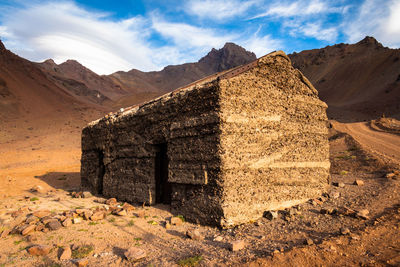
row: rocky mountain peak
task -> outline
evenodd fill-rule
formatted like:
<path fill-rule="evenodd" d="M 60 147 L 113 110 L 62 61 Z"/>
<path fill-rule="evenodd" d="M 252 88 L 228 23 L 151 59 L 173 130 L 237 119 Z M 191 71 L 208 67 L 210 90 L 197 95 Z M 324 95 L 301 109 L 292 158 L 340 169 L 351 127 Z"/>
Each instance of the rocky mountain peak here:
<path fill-rule="evenodd" d="M 356 45 L 369 47 L 382 48 L 383 46 L 382 44 L 378 42 L 375 38 L 370 36 L 366 36 L 366 37 L 357 43 L 356 44 Z"/>
<path fill-rule="evenodd" d="M 4 45 L 0 39 L 0 52 L 2 52 L 6 51 L 6 49 Z"/>
<path fill-rule="evenodd" d="M 256 55 L 253 53 L 246 50 L 242 47 L 233 43 L 227 42 L 224 47 L 218 50 L 214 48 L 204 57 L 199 60 L 200 64 L 211 66 L 214 71 L 218 72 L 232 68 L 256 60 Z"/>

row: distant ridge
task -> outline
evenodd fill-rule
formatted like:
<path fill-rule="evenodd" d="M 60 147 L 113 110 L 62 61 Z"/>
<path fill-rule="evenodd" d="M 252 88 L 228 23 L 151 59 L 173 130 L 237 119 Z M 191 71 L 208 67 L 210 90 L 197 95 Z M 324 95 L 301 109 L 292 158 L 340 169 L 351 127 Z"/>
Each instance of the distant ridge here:
<path fill-rule="evenodd" d="M 319 49 L 307 50 L 289 55 L 294 66 L 302 71 L 310 80 L 319 92 L 320 98 L 328 104 L 328 117 L 342 121 L 358 121 L 374 119 L 383 115 L 388 116 L 400 117 L 400 50 L 385 47 L 374 38 L 368 36 L 355 44 L 339 44 Z"/>

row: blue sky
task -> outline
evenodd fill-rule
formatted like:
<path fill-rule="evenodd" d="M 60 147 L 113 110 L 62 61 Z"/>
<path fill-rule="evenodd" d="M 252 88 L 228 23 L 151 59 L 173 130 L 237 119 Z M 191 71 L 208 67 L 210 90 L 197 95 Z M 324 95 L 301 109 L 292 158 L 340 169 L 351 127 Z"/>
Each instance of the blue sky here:
<path fill-rule="evenodd" d="M 171 0 L 167 1 L 155 0 L 144 1 L 124 0 L 103 1 L 99 0 L 52 1 L 24 0 L 0 0 L 0 38 L 10 50 L 32 61 L 42 61 L 51 57 L 59 64 L 68 59 L 75 59 L 99 74 L 108 74 L 120 70 L 140 69 L 144 71 L 159 70 L 168 65 L 197 61 L 213 48 L 220 48 L 227 42 L 234 42 L 261 56 L 274 50 L 283 50 L 287 53 L 326 46 L 341 42 L 352 43 L 359 41 L 367 35 L 373 36 L 385 45 L 394 48 L 400 47 L 400 0 L 229 0 L 189 0 L 183 1 Z"/>

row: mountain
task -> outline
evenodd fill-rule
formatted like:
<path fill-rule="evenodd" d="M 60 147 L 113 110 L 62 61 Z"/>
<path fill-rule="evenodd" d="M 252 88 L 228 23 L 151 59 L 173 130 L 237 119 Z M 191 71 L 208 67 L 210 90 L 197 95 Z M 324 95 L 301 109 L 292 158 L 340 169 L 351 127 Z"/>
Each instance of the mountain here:
<path fill-rule="evenodd" d="M 49 59 L 41 63 L 37 63 L 39 67 L 40 67 L 47 73 L 48 77 L 61 86 L 67 87 L 74 95 L 81 95 L 85 94 L 90 99 L 89 101 L 105 105 L 104 101 L 115 100 L 126 94 L 126 92 L 122 90 L 120 86 L 116 84 L 108 77 L 104 75 L 98 75 L 75 60 L 68 60 L 65 62 L 58 65 L 51 59 Z"/>
<path fill-rule="evenodd" d="M 328 114 L 329 118 L 344 121 L 357 121 L 373 119 L 383 115 L 398 117 L 400 116 L 400 49 L 392 49 L 385 47 L 372 37 L 367 37 L 355 44 L 339 44 L 319 49 L 307 50 L 289 55 L 294 66 L 302 71 L 309 79 L 319 92 L 320 98 L 328 104 Z"/>
<path fill-rule="evenodd" d="M 145 101 L 185 85 L 214 73 L 229 69 L 240 65 L 248 63 L 256 59 L 256 55 L 233 43 L 226 43 L 223 48 L 217 50 L 213 48 L 208 54 L 195 63 L 188 63 L 180 65 L 168 66 L 160 71 L 144 72 L 134 69 L 127 72 L 117 72 L 108 76 L 125 91 L 132 93 L 130 97 L 122 98 L 119 102 L 119 106 L 130 105 Z M 135 98 L 139 97 L 141 101 Z"/>

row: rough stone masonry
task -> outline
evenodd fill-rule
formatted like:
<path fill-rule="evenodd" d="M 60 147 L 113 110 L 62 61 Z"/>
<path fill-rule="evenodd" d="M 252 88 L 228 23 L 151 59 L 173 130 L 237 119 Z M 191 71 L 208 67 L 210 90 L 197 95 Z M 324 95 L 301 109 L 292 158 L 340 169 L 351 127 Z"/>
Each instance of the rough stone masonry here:
<path fill-rule="evenodd" d="M 300 71 L 292 67 L 290 60 L 283 52 L 279 51 L 267 55 L 249 64 L 216 74 L 143 104 L 128 108 L 121 112 L 111 114 L 91 123 L 83 129 L 82 138 L 81 180 L 82 186 L 109 197 L 115 197 L 122 201 L 136 202 L 149 204 L 168 203 L 177 214 L 182 214 L 186 219 L 197 223 L 229 227 L 260 218 L 266 210 L 276 210 L 299 204 L 324 192 L 328 185 L 330 165 L 326 109 L 327 105 L 319 99 L 316 90 Z"/>

